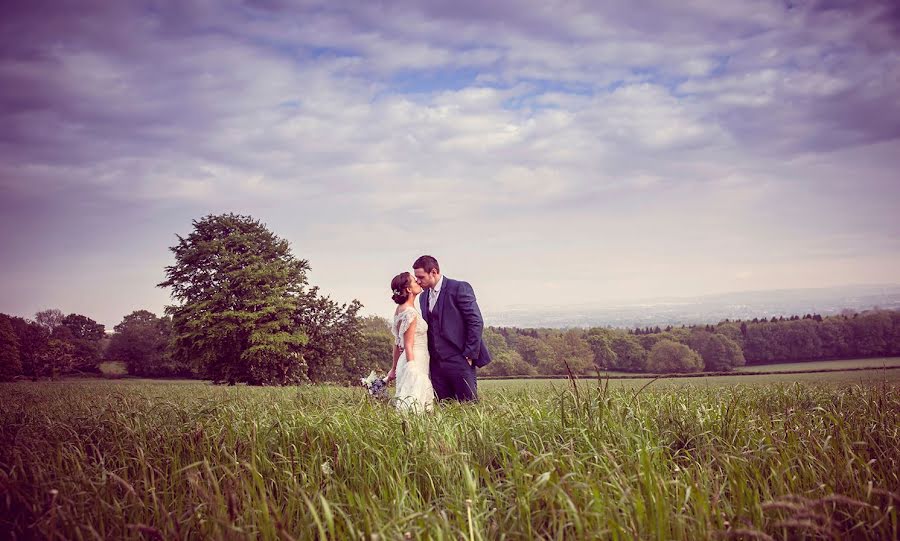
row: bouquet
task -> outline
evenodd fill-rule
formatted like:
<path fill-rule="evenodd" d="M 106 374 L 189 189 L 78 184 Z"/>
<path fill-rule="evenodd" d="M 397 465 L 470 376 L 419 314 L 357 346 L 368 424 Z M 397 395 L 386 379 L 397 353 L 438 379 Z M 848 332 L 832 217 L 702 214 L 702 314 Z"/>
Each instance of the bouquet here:
<path fill-rule="evenodd" d="M 383 378 L 378 377 L 374 370 L 365 378 L 361 378 L 360 380 L 362 384 L 367 390 L 371 397 L 381 400 L 388 400 L 387 384 Z"/>

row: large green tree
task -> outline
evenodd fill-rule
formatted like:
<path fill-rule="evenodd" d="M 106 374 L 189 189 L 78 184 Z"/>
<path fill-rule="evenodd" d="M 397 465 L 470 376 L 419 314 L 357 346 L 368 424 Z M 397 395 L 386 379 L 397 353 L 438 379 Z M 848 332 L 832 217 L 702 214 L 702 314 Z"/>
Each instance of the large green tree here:
<path fill-rule="evenodd" d="M 225 214 L 208 216 L 193 222 L 194 231 L 172 248 L 176 264 L 166 267 L 166 279 L 158 286 L 171 288 L 171 294 L 180 304 L 166 308 L 172 318 L 174 342 L 173 356 L 177 362 L 196 362 L 206 376 L 218 382 L 260 384 L 290 384 L 308 380 L 307 367 L 301 354 L 308 337 L 295 325 L 294 318 L 300 306 L 307 281 L 308 262 L 294 257 L 286 240 L 279 238 L 258 221 L 248 216 Z"/>

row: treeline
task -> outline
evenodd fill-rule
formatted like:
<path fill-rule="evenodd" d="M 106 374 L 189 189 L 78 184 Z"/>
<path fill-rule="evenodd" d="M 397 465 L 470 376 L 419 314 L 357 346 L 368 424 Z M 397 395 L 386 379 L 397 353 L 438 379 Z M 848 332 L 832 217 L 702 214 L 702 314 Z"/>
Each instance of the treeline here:
<path fill-rule="evenodd" d="M 190 377 L 231 384 L 279 385 L 309 382 L 352 383 L 372 369 L 386 371 L 390 364 L 392 340 L 388 321 L 377 317 L 359 317 L 360 302 L 340 303 L 320 294 L 307 280 L 308 261 L 294 257 L 288 244 L 251 217 L 224 213 L 193 221 L 194 230 L 171 248 L 176 262 L 165 269 L 167 279 L 158 285 L 170 289 L 175 303 L 162 316 L 141 309 L 125 316 L 109 337 L 103 325 L 84 315 L 45 309 L 30 320 L 0 314 L 0 379 L 55 377 L 74 373 L 97 374 L 103 360 L 123 362 L 129 375 L 148 377 Z M 745 364 L 900 355 L 900 312 L 877 310 L 849 316 L 825 317 L 812 315 L 745 321 L 725 321 L 715 325 L 624 330 L 605 328 L 559 330 L 547 329 L 485 328 L 483 337 L 495 360 L 480 372 L 497 376 L 587 374 L 600 370 L 661 373 L 729 370 Z"/>
<path fill-rule="evenodd" d="M 714 325 L 627 329 L 598 328 L 561 330 L 487 327 L 483 336 L 495 360 L 479 372 L 483 375 L 494 376 L 591 374 L 599 370 L 658 373 L 712 371 L 729 371 L 741 365 L 900 355 L 900 311 L 876 310 L 847 315 L 824 317 L 812 315 L 745 321 L 724 321 Z M 125 316 L 108 337 L 103 325 L 81 314 L 64 315 L 55 309 L 38 312 L 32 321 L 0 313 L 0 379 L 56 377 L 75 374 L 98 375 L 101 361 L 123 362 L 128 374 L 139 377 L 170 377 L 216 379 L 202 364 L 178 356 L 172 318 L 140 310 Z M 352 383 L 371 369 L 384 370 L 389 363 L 392 341 L 388 321 L 377 316 L 359 317 L 359 304 L 342 305 L 316 295 L 313 289 L 310 302 L 296 313 L 297 325 L 308 339 L 298 353 L 305 367 L 304 380 L 312 382 Z"/>
<path fill-rule="evenodd" d="M 493 327 L 485 329 L 485 339 L 496 360 L 480 372 L 485 375 L 555 375 L 568 373 L 585 374 L 600 370 L 659 373 L 711 371 L 728 371 L 742 365 L 900 355 L 900 311 L 873 310 L 849 315 L 823 317 L 817 314 L 744 321 L 726 320 L 715 325 L 626 329 L 597 328 L 564 330 Z"/>
<path fill-rule="evenodd" d="M 98 373 L 98 363 L 109 340 L 106 336 L 105 327 L 88 317 L 78 314 L 64 315 L 58 308 L 38 312 L 32 321 L 0 313 L 0 380 L 8 380 L 20 376 L 36 379 L 40 377 L 55 378 L 63 374 L 80 373 Z"/>
<path fill-rule="evenodd" d="M 79 314 L 64 316 L 58 308 L 38 312 L 32 320 L 0 313 L 0 381 L 19 379 L 55 379 L 65 376 L 102 376 L 101 364 L 105 362 L 121 363 L 128 376 L 155 378 L 214 379 L 204 365 L 177 357 L 171 317 L 157 315 L 147 310 L 139 310 L 125 316 L 110 335 L 105 332 L 105 326 Z M 298 314 L 298 319 L 308 320 L 304 328 L 310 338 L 300 354 L 306 367 L 305 378 L 311 382 L 347 383 L 355 381 L 360 375 L 385 364 L 390 354 L 392 341 L 386 320 L 375 316 L 357 317 L 358 305 L 340 305 L 322 297 L 318 297 L 319 308 L 314 313 Z M 71 325 L 78 321 L 85 321 L 84 325 Z"/>

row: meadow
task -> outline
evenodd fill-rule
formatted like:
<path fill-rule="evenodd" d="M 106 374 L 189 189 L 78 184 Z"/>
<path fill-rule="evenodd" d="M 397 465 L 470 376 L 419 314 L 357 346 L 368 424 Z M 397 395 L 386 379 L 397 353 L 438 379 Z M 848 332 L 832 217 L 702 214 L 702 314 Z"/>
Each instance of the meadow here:
<path fill-rule="evenodd" d="M 402 416 L 356 389 L 332 387 L 222 387 L 199 382 L 73 380 L 0 384 L 0 530 L 12 538 L 83 539 L 532 539 L 536 538 L 673 539 L 897 539 L 900 527 L 900 369 L 818 374 L 798 383 L 798 375 L 652 380 L 562 381 L 484 381 L 478 405 L 448 405 L 422 417 Z"/>
<path fill-rule="evenodd" d="M 599 374 L 599 383 L 614 389 L 640 389 L 645 387 L 652 390 L 673 389 L 688 387 L 716 387 L 740 385 L 751 386 L 780 385 L 798 383 L 821 385 L 842 385 L 855 384 L 866 385 L 882 383 L 891 383 L 900 385 L 900 368 L 896 365 L 888 365 L 881 368 L 862 368 L 853 364 L 841 369 L 833 365 L 809 369 L 827 371 L 798 373 L 785 370 L 767 370 L 778 365 L 768 365 L 758 368 L 766 368 L 765 373 L 676 377 L 663 376 L 658 378 L 648 375 L 637 377 L 627 377 L 629 374 L 610 372 L 611 378 L 607 380 L 603 379 L 606 373 Z M 501 389 L 506 391 L 547 387 L 559 390 L 573 389 L 569 379 L 557 378 L 524 378 L 522 379 L 491 379 L 481 380 L 479 384 L 481 390 Z M 579 378 L 577 382 L 584 385 L 598 385 L 598 375 Z M 826 363 L 808 363 L 816 365 L 826 365 Z"/>
<path fill-rule="evenodd" d="M 786 363 L 753 365 L 737 367 L 736 370 L 740 372 L 752 372 L 763 371 L 767 372 L 786 371 L 836 370 L 872 368 L 900 367 L 900 357 L 878 357 L 874 358 L 817 361 L 812 361 L 793 363 Z"/>

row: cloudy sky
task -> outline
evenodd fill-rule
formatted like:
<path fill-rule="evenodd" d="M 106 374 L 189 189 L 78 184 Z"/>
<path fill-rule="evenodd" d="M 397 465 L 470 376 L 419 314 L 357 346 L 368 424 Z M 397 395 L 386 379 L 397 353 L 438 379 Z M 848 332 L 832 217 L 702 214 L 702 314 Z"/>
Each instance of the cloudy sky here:
<path fill-rule="evenodd" d="M 172 258 L 168 248 L 191 231 L 191 221 L 211 213 L 236 212 L 260 219 L 312 265 L 311 281 L 340 301 L 362 300 L 368 313 L 390 314 L 389 280 L 424 252 L 438 257 L 447 275 L 472 282 L 485 313 L 523 304 L 599 303 L 744 290 L 900 282 L 900 12 L 890 0 L 845 2 L 694 0 L 675 2 L 341 1 L 23 1 L 2 2 L 0 21 L 0 311 L 26 316 L 50 306 L 87 315 L 111 327 L 132 310 L 146 308 L 160 314 L 169 294 L 156 286 Z"/>

